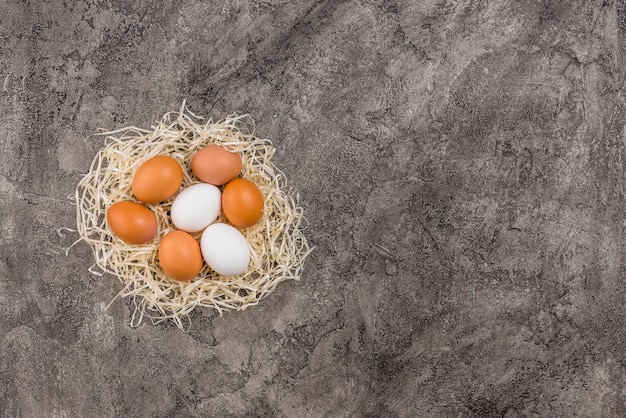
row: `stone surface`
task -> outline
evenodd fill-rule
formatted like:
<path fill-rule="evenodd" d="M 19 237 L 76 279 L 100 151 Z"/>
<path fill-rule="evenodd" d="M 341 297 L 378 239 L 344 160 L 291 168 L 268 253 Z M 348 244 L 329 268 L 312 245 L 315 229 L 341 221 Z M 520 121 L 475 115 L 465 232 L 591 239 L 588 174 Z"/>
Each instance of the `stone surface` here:
<path fill-rule="evenodd" d="M 620 417 L 626 415 L 626 327 L 625 108 L 626 6 L 623 0 L 373 1 L 244 1 L 0 0 L 0 417 L 78 416 L 207 417 L 277 416 L 282 417 L 496 417 L 551 416 Z M 258 306 L 235 313 L 197 312 L 191 332 L 183 333 L 170 324 L 130 326 L 131 302 L 119 301 L 104 309 L 121 287 L 115 278 L 91 276 L 92 254 L 84 243 L 64 252 L 77 236 L 56 233 L 59 227 L 75 225 L 74 208 L 68 200 L 102 142 L 90 136 L 98 128 L 147 127 L 167 111 L 177 110 L 184 98 L 195 113 L 218 118 L 235 112 L 253 115 L 259 135 L 275 141 L 276 162 L 299 193 L 310 224 L 307 235 L 315 250 L 306 263 L 302 281 L 285 283 Z"/>

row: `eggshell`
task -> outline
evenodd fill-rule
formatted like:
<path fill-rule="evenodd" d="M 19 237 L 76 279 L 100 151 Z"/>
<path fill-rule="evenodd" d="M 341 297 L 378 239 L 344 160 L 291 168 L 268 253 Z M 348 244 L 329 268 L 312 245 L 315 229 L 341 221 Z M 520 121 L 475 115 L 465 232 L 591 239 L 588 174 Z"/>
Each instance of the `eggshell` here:
<path fill-rule="evenodd" d="M 224 276 L 236 276 L 246 271 L 250 261 L 250 248 L 247 241 L 241 232 L 232 226 L 222 223 L 214 223 L 205 229 L 201 238 L 201 249 L 204 259 L 211 268 L 216 272 Z"/>
<path fill-rule="evenodd" d="M 159 263 L 164 273 L 170 278 L 181 281 L 187 281 L 196 277 L 200 272 L 203 266 L 203 260 L 199 244 L 192 236 L 185 232 L 177 230 L 167 234 L 161 239 L 158 250 Z"/>
<path fill-rule="evenodd" d="M 122 201 L 114 204 L 108 209 L 106 215 L 107 223 L 112 232 L 124 242 L 137 245 L 146 243 L 153 239 L 157 232 L 158 227 L 156 218 L 153 212 L 142 204 L 130 201 Z"/>
<path fill-rule="evenodd" d="M 198 183 L 184 189 L 177 195 L 172 204 L 170 213 L 172 221 L 177 228 L 187 232 L 197 232 L 201 231 L 216 220 L 219 214 L 221 206 L 221 192 L 216 186 L 204 183 Z"/>
<path fill-rule="evenodd" d="M 246 228 L 251 226 L 259 221 L 263 213 L 264 201 L 262 193 L 254 183 L 246 179 L 238 178 L 231 181 L 225 186 L 222 197 L 222 209 L 229 222 L 235 226 L 241 228 Z"/>
<path fill-rule="evenodd" d="M 223 147 L 218 145 L 210 145 L 199 150 L 192 159 L 191 164 L 192 171 L 198 178 L 204 182 L 215 185 L 222 185 L 237 177 L 240 173 L 242 168 L 242 162 L 240 156 L 235 152 L 230 152 Z"/>
<path fill-rule="evenodd" d="M 181 186 L 183 179 L 183 171 L 178 161 L 171 157 L 167 156 L 157 156 L 148 160 L 141 165 L 133 177 L 132 186 L 133 194 L 140 200 L 146 203 L 153 204 L 167 200 L 178 191 Z"/>

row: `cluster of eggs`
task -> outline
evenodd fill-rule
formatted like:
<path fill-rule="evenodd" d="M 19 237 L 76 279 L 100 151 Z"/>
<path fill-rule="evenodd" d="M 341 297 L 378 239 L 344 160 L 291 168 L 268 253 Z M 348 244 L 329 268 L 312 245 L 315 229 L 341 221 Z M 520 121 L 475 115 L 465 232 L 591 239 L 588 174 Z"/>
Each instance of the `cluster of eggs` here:
<path fill-rule="evenodd" d="M 242 168 L 242 162 L 239 155 L 218 145 L 210 145 L 199 150 L 191 160 L 191 170 L 202 182 L 191 185 L 178 192 L 183 183 L 183 170 L 177 160 L 169 156 L 159 155 L 148 160 L 139 167 L 132 180 L 132 192 L 139 201 L 149 204 L 157 204 L 165 201 L 178 193 L 172 203 L 170 213 L 171 221 L 177 229 L 166 234 L 159 242 L 158 257 L 162 271 L 171 279 L 185 281 L 195 278 L 201 271 L 205 262 L 216 272 L 224 276 L 237 276 L 247 269 L 250 259 L 250 246 L 238 228 L 247 228 L 258 222 L 263 214 L 264 201 L 262 193 L 254 183 L 239 176 Z M 134 201 L 127 200 L 114 203 L 107 211 L 106 217 L 109 228 L 117 237 L 128 244 L 139 245 L 149 242 L 156 236 L 158 227 L 155 214 L 146 206 Z M 216 222 L 221 210 L 228 223 Z M 202 232 L 199 243 L 191 234 Z"/>

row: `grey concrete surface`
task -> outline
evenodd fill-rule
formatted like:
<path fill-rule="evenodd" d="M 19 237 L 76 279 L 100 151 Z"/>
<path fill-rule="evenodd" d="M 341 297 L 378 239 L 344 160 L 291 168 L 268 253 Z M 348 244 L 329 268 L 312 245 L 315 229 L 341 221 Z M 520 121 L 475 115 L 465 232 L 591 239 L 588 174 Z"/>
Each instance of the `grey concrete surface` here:
<path fill-rule="evenodd" d="M 625 124 L 626 4 L 620 0 L 235 1 L 0 0 L 0 417 L 255 417 L 626 417 Z M 73 206 L 67 200 L 102 142 L 89 137 L 98 127 L 147 126 L 167 111 L 178 109 L 184 98 L 194 112 L 218 118 L 234 112 L 253 115 L 259 135 L 273 140 L 277 148 L 275 163 L 285 171 L 290 185 L 298 189 L 310 224 L 307 236 L 316 249 L 306 263 L 302 281 L 285 283 L 259 306 L 233 313 L 198 312 L 188 334 L 168 324 L 130 327 L 131 302 L 119 301 L 103 310 L 121 287 L 115 278 L 88 274 L 93 259 L 87 245 L 77 245 L 66 258 L 64 250 L 76 237 L 56 235 L 58 227 L 75 225 Z"/>

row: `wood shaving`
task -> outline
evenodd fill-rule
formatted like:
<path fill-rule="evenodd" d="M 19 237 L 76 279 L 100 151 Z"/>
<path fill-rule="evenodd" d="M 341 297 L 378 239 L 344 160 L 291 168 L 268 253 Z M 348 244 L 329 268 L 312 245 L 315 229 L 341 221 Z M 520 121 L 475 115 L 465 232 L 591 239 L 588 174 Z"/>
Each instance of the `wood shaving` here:
<path fill-rule="evenodd" d="M 100 276 L 109 273 L 117 277 L 124 286 L 113 301 L 119 297 L 130 297 L 135 305 L 130 324 L 137 327 L 146 316 L 155 323 L 169 319 L 182 329 L 191 321 L 189 315 L 195 308 L 204 307 L 214 308 L 221 313 L 228 310 L 242 310 L 257 303 L 271 294 L 278 284 L 286 280 L 299 280 L 303 270 L 303 262 L 311 250 L 303 233 L 306 224 L 302 209 L 298 204 L 298 194 L 286 190 L 285 175 L 270 162 L 276 150 L 269 140 L 256 138 L 254 134 L 254 124 L 249 116 L 232 116 L 215 123 L 210 119 L 206 122 L 186 109 L 184 101 L 179 112 L 170 112 L 148 130 L 135 127 L 129 127 L 99 134 L 105 136 L 105 145 L 94 158 L 89 171 L 78 184 L 75 194 L 77 225 L 80 239 L 90 244 L 96 261 L 89 271 Z M 184 173 L 183 188 L 201 182 L 191 173 L 190 164 L 193 156 L 199 149 L 212 144 L 227 146 L 241 155 L 243 168 L 241 176 L 253 182 L 258 186 L 265 198 L 264 214 L 260 221 L 252 227 L 240 230 L 250 244 L 251 258 L 248 269 L 241 276 L 225 278 L 214 272 L 205 264 L 198 277 L 189 282 L 181 282 L 169 279 L 160 269 L 157 254 L 160 239 L 174 228 L 169 216 L 173 197 L 159 204 L 147 205 L 156 215 L 158 226 L 157 237 L 145 245 L 128 245 L 113 235 L 106 224 L 106 212 L 111 205 L 122 200 L 138 201 L 132 194 L 131 186 L 134 173 L 147 160 L 158 155 L 167 155 L 174 158 L 180 163 Z M 217 222 L 227 222 L 221 214 Z M 201 233 L 194 233 L 193 237 L 199 240 Z"/>

